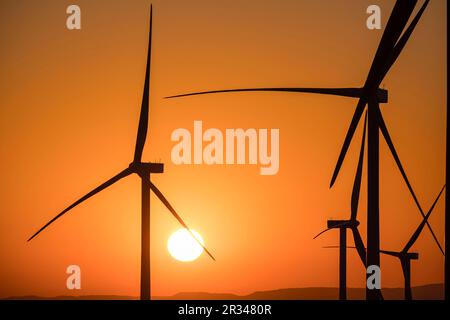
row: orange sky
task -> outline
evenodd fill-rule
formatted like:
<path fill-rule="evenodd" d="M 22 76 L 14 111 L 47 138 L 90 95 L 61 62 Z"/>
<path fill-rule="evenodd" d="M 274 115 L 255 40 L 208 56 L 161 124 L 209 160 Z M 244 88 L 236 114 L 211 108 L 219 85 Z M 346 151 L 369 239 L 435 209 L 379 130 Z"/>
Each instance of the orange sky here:
<path fill-rule="evenodd" d="M 218 261 L 214 263 L 205 255 L 190 264 L 174 261 L 165 249 L 168 236 L 180 226 L 154 196 L 151 205 L 151 250 L 152 294 L 165 295 L 186 291 L 245 293 L 277 288 L 338 285 L 338 253 L 321 247 L 338 243 L 338 232 L 330 232 L 316 241 L 311 238 L 326 226 L 326 219 L 349 217 L 351 186 L 355 171 L 361 131 L 361 122 L 334 189 L 328 189 L 330 177 L 357 101 L 343 97 L 274 93 L 227 94 L 164 101 L 163 96 L 193 91 L 245 87 L 343 87 L 362 86 L 383 31 L 366 29 L 366 7 L 376 3 L 382 7 L 382 21 L 384 26 L 395 1 L 325 1 L 193 1 L 153 1 L 154 13 L 149 134 L 143 160 L 165 162 L 165 173 L 152 178 L 192 228 L 200 232 Z M 120 182 L 80 206 L 28 244 L 26 239 L 63 208 L 125 167 L 132 160 L 144 77 L 149 1 L 102 0 L 92 1 L 26 1 L 2 0 L 0 4 L 0 159 L 3 170 L 0 186 L 0 297 L 23 295 L 103 294 L 138 295 L 140 263 L 140 181 L 134 176 Z M 443 185 L 445 174 L 446 36 L 446 1 L 433 0 L 400 58 L 382 84 L 389 90 L 389 103 L 381 107 L 394 142 L 422 206 L 426 211 Z M 280 170 L 276 176 L 259 176 L 259 166 L 172 165 L 170 157 L 172 131 L 180 127 L 192 130 L 193 120 L 202 120 L 204 128 L 280 128 Z M 381 248 L 389 250 L 401 249 L 421 219 L 383 141 L 380 154 Z M 412 285 L 443 282 L 443 258 L 426 228 L 414 247 L 421 259 L 412 264 Z M 383 287 L 402 286 L 403 280 L 398 260 L 381 256 Z M 364 283 L 364 270 L 354 252 L 348 254 L 348 286 L 359 287 Z M 82 9 L 82 31 L 69 31 L 65 28 L 66 6 L 76 2 Z M 82 267 L 82 291 L 67 291 L 65 269 L 71 263 Z M 441 244 L 444 240 L 444 202 L 440 200 L 430 220 Z M 359 218 L 365 239 L 365 189 L 362 190 Z"/>

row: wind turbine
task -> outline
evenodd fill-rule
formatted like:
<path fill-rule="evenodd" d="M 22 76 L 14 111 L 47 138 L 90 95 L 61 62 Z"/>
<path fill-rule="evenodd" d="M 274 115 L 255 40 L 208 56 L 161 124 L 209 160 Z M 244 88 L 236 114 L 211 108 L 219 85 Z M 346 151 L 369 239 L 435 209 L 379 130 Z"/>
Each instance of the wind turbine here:
<path fill-rule="evenodd" d="M 133 161 L 122 171 L 76 201 L 61 212 L 47 223 L 28 239 L 29 242 L 50 225 L 70 210 L 96 194 L 124 178 L 132 174 L 137 174 L 141 180 L 141 263 L 140 300 L 150 300 L 151 296 L 150 283 L 150 189 L 154 193 L 184 228 L 186 228 L 197 242 L 201 245 L 205 252 L 214 260 L 216 259 L 197 238 L 161 192 L 150 180 L 150 174 L 163 173 L 163 163 L 142 162 L 142 154 L 146 139 L 148 127 L 149 103 L 150 75 L 151 54 L 152 32 L 152 5 L 150 11 L 150 17 L 149 36 L 145 80 L 144 89 L 141 107 L 138 131 Z"/>
<path fill-rule="evenodd" d="M 331 229 L 339 229 L 340 233 L 339 247 L 332 246 L 339 249 L 339 300 L 346 300 L 346 248 L 352 248 L 356 249 L 363 264 L 366 268 L 366 250 L 358 229 L 359 223 L 357 216 L 359 197 L 360 192 L 364 154 L 367 119 L 367 112 L 366 112 L 363 129 L 360 153 L 359 157 L 358 164 L 353 186 L 351 200 L 351 216 L 349 220 L 327 220 L 327 228 L 314 237 L 314 240 Z M 396 257 L 400 260 L 405 278 L 405 300 L 412 300 L 412 295 L 410 283 L 410 261 L 418 259 L 418 254 L 408 252 L 413 245 L 422 231 L 425 225 L 445 187 L 445 184 L 438 196 L 430 209 L 415 232 L 401 251 L 397 252 L 394 251 L 380 250 L 380 253 Z M 346 233 L 347 229 L 351 230 L 353 235 L 355 247 L 347 247 Z"/>
<path fill-rule="evenodd" d="M 408 188 L 422 216 L 426 217 L 410 184 L 393 144 L 380 110 L 379 103 L 387 103 L 387 91 L 379 88 L 381 83 L 401 53 L 430 1 L 426 0 L 406 30 L 405 29 L 418 0 L 397 0 L 384 31 L 366 80 L 362 88 L 249 88 L 207 91 L 175 95 L 165 98 L 172 98 L 215 93 L 268 91 L 273 92 L 289 92 L 323 94 L 359 98 L 355 111 L 348 130 L 330 183 L 330 188 L 334 185 L 360 119 L 367 105 L 368 115 L 368 175 L 367 250 L 367 256 L 366 261 L 368 266 L 372 265 L 380 266 L 380 259 L 379 208 L 379 131 L 381 131 Z M 378 289 L 371 290 L 366 287 L 366 297 L 370 300 L 380 299 L 381 295 Z M 442 253 L 444 252 L 430 225 L 427 220 L 426 224 Z"/>
<path fill-rule="evenodd" d="M 409 240 L 400 252 L 397 252 L 382 250 L 379 252 L 399 258 L 403 271 L 405 284 L 404 283 L 405 297 L 406 300 L 412 300 L 411 279 L 411 260 L 417 260 L 419 257 L 418 253 L 414 253 L 408 252 L 411 248 L 416 242 L 429 218 L 432 213 L 435 206 L 445 188 L 445 184 L 440 192 L 427 213 Z"/>
<path fill-rule="evenodd" d="M 339 300 L 347 300 L 346 272 L 347 229 L 351 230 L 353 237 L 355 246 L 363 264 L 366 266 L 366 250 L 362 239 L 358 229 L 359 223 L 357 219 L 357 215 L 363 167 L 365 145 L 367 121 L 367 112 L 366 112 L 363 129 L 360 153 L 359 157 L 358 164 L 353 186 L 351 200 L 351 215 L 349 220 L 327 220 L 327 228 L 314 237 L 314 239 L 332 229 L 339 229 L 340 236 L 339 245 Z"/>
<path fill-rule="evenodd" d="M 415 252 L 408 252 L 415 243 L 420 235 L 424 227 L 432 213 L 441 195 L 445 188 L 445 184 L 433 203 L 429 210 L 405 245 L 402 250 L 398 251 L 380 250 L 380 253 L 398 258 L 401 266 L 404 278 L 404 296 L 405 300 L 412 300 L 411 275 L 411 260 L 418 260 L 419 254 Z M 340 242 L 339 246 L 327 246 L 324 248 L 339 248 L 341 251 L 342 245 Z M 353 248 L 358 250 L 362 250 L 357 246 L 353 247 L 346 247 L 349 248 Z"/>

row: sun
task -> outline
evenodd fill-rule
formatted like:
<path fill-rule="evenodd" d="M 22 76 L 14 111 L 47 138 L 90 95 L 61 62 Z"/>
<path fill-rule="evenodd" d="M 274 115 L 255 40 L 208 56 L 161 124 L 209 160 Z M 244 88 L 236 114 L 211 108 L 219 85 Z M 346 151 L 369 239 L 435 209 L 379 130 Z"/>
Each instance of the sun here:
<path fill-rule="evenodd" d="M 192 261 L 198 258 L 202 253 L 204 249 L 200 245 L 187 230 L 183 228 L 176 231 L 169 237 L 167 246 L 170 254 L 173 258 L 179 261 L 186 262 Z M 194 230 L 191 229 L 196 238 L 204 245 L 204 241 L 200 234 Z"/>

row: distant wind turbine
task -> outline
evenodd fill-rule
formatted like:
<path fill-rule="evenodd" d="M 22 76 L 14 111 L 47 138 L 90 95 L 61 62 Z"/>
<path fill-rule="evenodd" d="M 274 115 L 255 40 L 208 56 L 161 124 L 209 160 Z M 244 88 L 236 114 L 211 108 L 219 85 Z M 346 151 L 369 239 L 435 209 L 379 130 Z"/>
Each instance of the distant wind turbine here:
<path fill-rule="evenodd" d="M 351 200 L 351 216 L 349 220 L 328 220 L 326 229 L 314 237 L 315 239 L 326 232 L 332 229 L 339 229 L 340 233 L 339 248 L 339 300 L 347 300 L 346 270 L 347 229 L 350 229 L 353 235 L 354 243 L 361 260 L 365 267 L 366 265 L 366 250 L 362 239 L 358 229 L 359 223 L 357 216 L 360 191 L 362 176 L 364 157 L 367 122 L 367 112 L 366 112 L 363 129 L 361 147 L 359 157 L 358 164 L 353 186 Z"/>
<path fill-rule="evenodd" d="M 415 243 L 419 237 L 424 227 L 432 213 L 440 197 L 446 186 L 444 185 L 440 192 L 433 203 L 429 210 L 423 219 L 401 251 L 380 250 L 380 253 L 398 258 L 401 265 L 404 278 L 404 296 L 405 300 L 412 300 L 411 275 L 411 260 L 418 260 L 419 254 L 415 252 L 408 252 Z M 338 248 L 342 251 L 342 243 L 340 243 L 339 246 L 327 246 L 324 248 Z M 353 247 L 345 247 L 348 248 L 353 248 L 358 250 L 358 253 L 361 249 L 357 246 Z M 365 250 L 364 246 L 362 250 Z"/>
<path fill-rule="evenodd" d="M 183 227 L 187 229 L 193 237 L 210 257 L 215 260 L 213 256 L 195 235 L 157 187 L 150 181 L 150 174 L 155 173 L 163 173 L 163 163 L 150 163 L 142 162 L 142 155 L 146 139 L 148 127 L 149 105 L 150 71 L 152 34 L 152 5 L 150 11 L 149 41 L 148 47 L 144 90 L 141 107 L 137 139 L 135 149 L 134 158 L 128 167 L 75 202 L 61 212 L 41 228 L 32 236 L 27 240 L 30 241 L 50 225 L 70 210 L 91 197 L 122 179 L 132 174 L 137 174 L 141 179 L 141 212 L 142 216 L 141 225 L 141 265 L 140 300 L 150 300 L 151 295 L 150 284 L 150 191 L 151 189 Z"/>

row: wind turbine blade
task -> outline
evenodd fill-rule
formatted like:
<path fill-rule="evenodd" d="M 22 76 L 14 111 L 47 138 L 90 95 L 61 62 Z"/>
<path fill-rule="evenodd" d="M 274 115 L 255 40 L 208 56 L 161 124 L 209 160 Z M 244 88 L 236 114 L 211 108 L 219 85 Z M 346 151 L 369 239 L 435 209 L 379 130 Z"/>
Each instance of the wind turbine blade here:
<path fill-rule="evenodd" d="M 397 0 L 389 19 L 373 61 L 367 78 L 364 87 L 364 92 L 359 101 L 354 114 L 339 155 L 338 159 L 330 184 L 330 188 L 334 185 L 349 147 L 360 118 L 364 110 L 368 97 L 373 91 L 377 89 L 383 78 L 384 65 L 386 65 L 386 59 L 388 59 L 410 16 L 416 4 L 417 0 Z"/>
<path fill-rule="evenodd" d="M 150 75 L 151 54 L 152 42 L 152 7 L 151 5 L 150 14 L 149 39 L 147 56 L 146 69 L 144 88 L 141 107 L 137 137 L 134 158 L 134 162 L 141 162 L 142 154 L 146 139 L 148 128 L 149 106 Z"/>
<path fill-rule="evenodd" d="M 313 240 L 317 238 L 321 235 L 327 232 L 332 229 L 336 229 L 342 227 L 346 225 L 348 225 L 349 222 L 347 221 L 345 221 L 341 223 L 333 226 L 333 228 L 328 228 L 322 231 L 313 238 Z"/>
<path fill-rule="evenodd" d="M 160 200 L 167 208 L 173 215 L 178 221 L 192 236 L 204 250 L 211 258 L 215 261 L 214 257 L 194 234 L 192 231 L 183 220 L 179 214 L 178 214 L 158 188 L 150 181 L 149 181 L 151 189 Z"/>
<path fill-rule="evenodd" d="M 422 208 L 419 203 L 415 193 L 413 190 L 408 178 L 407 177 L 402 165 L 392 141 L 383 118 L 381 111 L 378 108 L 379 118 L 379 126 L 385 140 L 395 161 L 397 166 L 400 171 L 403 178 L 423 218 L 426 218 Z M 432 235 L 442 254 L 445 255 L 443 250 L 435 234 L 428 221 L 426 219 L 426 224 Z"/>
<path fill-rule="evenodd" d="M 323 234 L 327 232 L 333 228 L 328 228 L 322 231 L 314 237 L 313 236 L 313 240 L 317 238 Z"/>
<path fill-rule="evenodd" d="M 353 235 L 355 246 L 356 249 L 360 258 L 364 265 L 365 267 L 366 265 L 366 249 L 358 229 L 357 227 L 352 227 L 351 230 Z"/>
<path fill-rule="evenodd" d="M 384 71 L 386 70 L 385 66 L 388 63 L 398 39 L 402 33 L 412 13 L 417 2 L 417 0 L 397 0 L 389 19 L 373 61 L 367 78 L 364 87 L 367 91 L 365 92 L 368 94 L 379 86 L 385 75 Z"/>
<path fill-rule="evenodd" d="M 330 184 L 330 189 L 334 185 L 347 152 L 356 129 L 365 107 L 367 103 L 366 99 L 363 97 L 359 100 L 355 111 L 345 138 L 338 159 Z"/>
<path fill-rule="evenodd" d="M 241 92 L 281 92 L 304 93 L 320 94 L 331 95 L 335 95 L 339 96 L 359 98 L 361 96 L 362 88 L 240 88 L 238 89 L 234 89 L 218 90 L 198 92 L 183 94 L 176 95 L 165 97 L 166 99 L 199 95 L 212 94 L 222 93 Z"/>
<path fill-rule="evenodd" d="M 365 142 L 366 137 L 367 119 L 367 111 L 366 111 L 363 130 L 360 153 L 358 162 L 357 171 L 354 181 L 351 199 L 351 220 L 356 220 L 357 213 L 360 193 L 363 165 L 364 160 Z"/>
<path fill-rule="evenodd" d="M 260 91 L 279 92 L 293 92 L 325 94 L 334 95 L 353 97 L 360 97 L 360 89 L 355 89 L 333 88 L 328 89 L 310 88 L 245 88 L 243 89 L 239 89 L 219 90 L 198 92 L 169 96 L 164 98 L 177 98 L 198 95 L 222 93 L 237 92 L 256 92 Z M 330 185 L 332 187 L 336 179 L 354 133 L 358 124 L 367 102 L 362 96 L 359 101 L 351 123 L 346 135 L 345 139 Z"/>
<path fill-rule="evenodd" d="M 414 244 L 417 240 L 430 216 L 432 214 L 433 210 L 441 195 L 445 188 L 445 185 L 444 185 L 434 202 L 430 208 L 428 212 L 408 242 L 405 246 L 402 251 L 404 252 L 408 252 L 409 250 Z"/>
<path fill-rule="evenodd" d="M 403 35 L 402 35 L 400 39 L 395 46 L 391 57 L 383 72 L 382 77 L 383 79 L 385 76 L 396 61 L 397 59 L 400 55 L 405 46 L 414 30 L 421 17 L 423 14 L 429 3 L 429 0 L 426 0 Z"/>
<path fill-rule="evenodd" d="M 30 237 L 27 241 L 31 241 L 34 238 L 51 224 L 54 222 L 70 210 L 91 197 L 110 186 L 121 179 L 133 173 L 130 169 L 127 168 L 115 176 L 85 195 L 65 209 L 37 231 L 34 235 Z"/>

